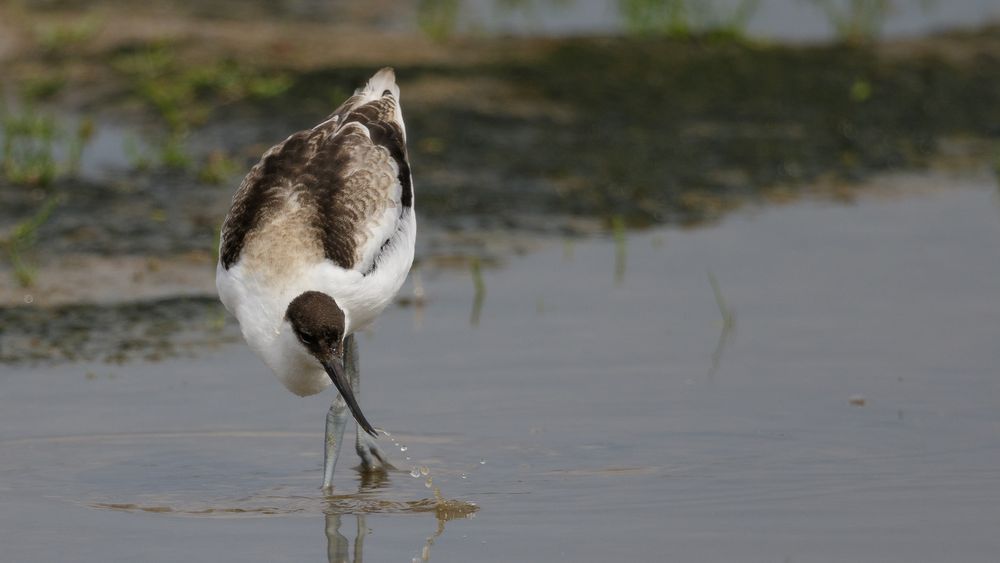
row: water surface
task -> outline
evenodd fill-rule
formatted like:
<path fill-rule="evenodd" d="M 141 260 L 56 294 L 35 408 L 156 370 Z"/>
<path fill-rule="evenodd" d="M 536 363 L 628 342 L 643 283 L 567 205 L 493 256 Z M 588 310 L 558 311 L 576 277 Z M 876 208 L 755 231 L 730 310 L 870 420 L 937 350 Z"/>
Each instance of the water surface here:
<path fill-rule="evenodd" d="M 626 234 L 623 247 L 609 236 L 580 240 L 540 239 L 536 249 L 483 268 L 484 297 L 476 326 L 470 325 L 475 284 L 465 269 L 423 275 L 427 305 L 391 308 L 361 341 L 364 401 L 368 417 L 408 448 L 405 452 L 382 440 L 400 470 L 377 480 L 360 478 L 352 451 L 338 468 L 333 497 L 320 495 L 322 424 L 330 395 L 299 399 L 287 393 L 243 344 L 163 362 L 5 366 L 0 371 L 0 532 L 4 560 L 287 561 L 340 560 L 361 539 L 367 561 L 668 561 L 994 561 L 1000 545 L 1000 391 L 996 345 L 1000 332 L 1000 210 L 992 177 L 941 177 L 927 194 L 866 196 L 851 204 L 808 202 L 734 214 L 710 229 L 662 228 Z M 709 280 L 711 271 L 735 322 L 725 324 Z M 426 465 L 432 486 L 408 472 Z"/>

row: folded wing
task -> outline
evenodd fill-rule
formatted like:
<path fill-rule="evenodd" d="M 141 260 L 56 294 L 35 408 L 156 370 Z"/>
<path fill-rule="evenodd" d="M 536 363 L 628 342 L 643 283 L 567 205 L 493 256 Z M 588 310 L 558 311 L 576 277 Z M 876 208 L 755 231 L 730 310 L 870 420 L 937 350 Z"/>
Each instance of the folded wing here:
<path fill-rule="evenodd" d="M 383 69 L 324 122 L 310 130 L 298 132 L 268 151 L 247 176 L 234 198 L 232 209 L 224 224 L 221 239 L 220 260 L 226 269 L 236 263 L 247 240 L 263 230 L 272 218 L 289 216 L 289 206 L 295 206 L 305 225 L 322 246 L 324 257 L 338 266 L 366 273 L 376 268 L 381 255 L 393 242 L 405 214 L 411 212 L 413 194 L 405 141 L 405 131 L 391 70 Z"/>

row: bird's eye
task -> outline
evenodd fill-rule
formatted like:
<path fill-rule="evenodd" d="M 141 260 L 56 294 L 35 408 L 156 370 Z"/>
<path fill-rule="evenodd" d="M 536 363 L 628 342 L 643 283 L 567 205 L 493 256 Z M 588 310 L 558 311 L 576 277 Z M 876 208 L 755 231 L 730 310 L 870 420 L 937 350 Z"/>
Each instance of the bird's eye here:
<path fill-rule="evenodd" d="M 311 345 L 313 342 L 312 336 L 308 334 L 300 333 L 299 338 L 302 343 L 307 345 Z"/>

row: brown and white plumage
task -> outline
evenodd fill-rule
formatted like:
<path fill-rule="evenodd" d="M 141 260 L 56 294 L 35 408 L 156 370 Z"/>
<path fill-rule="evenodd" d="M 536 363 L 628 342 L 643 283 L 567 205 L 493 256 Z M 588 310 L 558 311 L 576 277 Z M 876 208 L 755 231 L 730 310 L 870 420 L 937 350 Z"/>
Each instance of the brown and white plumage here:
<path fill-rule="evenodd" d="M 293 239 L 308 246 L 310 259 L 320 254 L 342 268 L 367 272 L 375 267 L 384 243 L 390 240 L 405 210 L 412 207 L 413 195 L 405 144 L 405 131 L 391 69 L 382 69 L 369 83 L 368 87 L 351 97 L 329 118 L 312 129 L 296 133 L 267 151 L 246 177 L 236 194 L 222 230 L 220 260 L 226 270 L 242 259 L 247 246 L 277 243 L 274 239 L 291 234 Z M 391 84 L 376 96 L 370 90 Z"/>
<path fill-rule="evenodd" d="M 302 395 L 317 393 L 331 382 L 316 361 L 297 344 L 285 318 L 290 301 L 307 291 L 319 291 L 332 297 L 345 315 L 345 336 L 369 324 L 391 300 L 403 282 L 412 262 L 416 229 L 413 192 L 405 142 L 405 128 L 393 71 L 387 68 L 380 71 L 324 121 L 309 130 L 297 132 L 267 151 L 245 178 L 234 197 L 232 207 L 222 227 L 216 283 L 223 303 L 239 320 L 245 339 L 293 392 Z"/>

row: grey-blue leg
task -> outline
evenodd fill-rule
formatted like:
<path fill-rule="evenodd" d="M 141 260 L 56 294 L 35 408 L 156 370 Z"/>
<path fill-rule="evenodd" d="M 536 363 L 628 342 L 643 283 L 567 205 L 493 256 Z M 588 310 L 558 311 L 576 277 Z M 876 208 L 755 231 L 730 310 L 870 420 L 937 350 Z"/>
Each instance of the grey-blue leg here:
<path fill-rule="evenodd" d="M 338 393 L 334 399 L 327 414 L 324 454 L 325 454 L 323 490 L 329 492 L 332 488 L 332 480 L 335 467 L 340 454 L 344 433 L 350 412 L 345 401 Z"/>
<path fill-rule="evenodd" d="M 356 450 L 361 460 L 363 471 L 371 471 L 377 469 L 394 469 L 378 445 L 375 439 L 358 427 L 356 435 Z M 345 338 L 345 370 L 350 378 L 352 389 L 359 402 L 361 398 L 360 387 L 360 368 L 358 346 L 353 334 Z"/>

